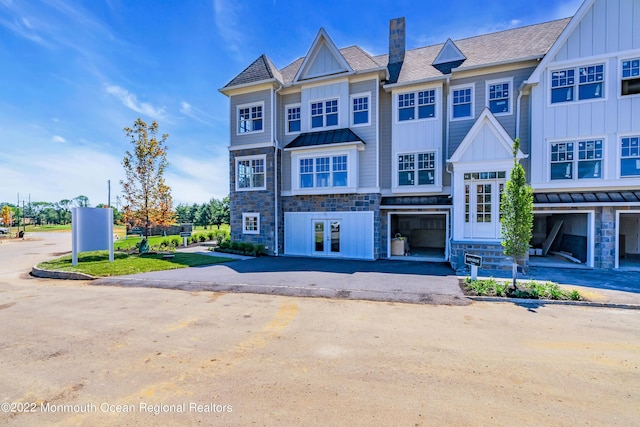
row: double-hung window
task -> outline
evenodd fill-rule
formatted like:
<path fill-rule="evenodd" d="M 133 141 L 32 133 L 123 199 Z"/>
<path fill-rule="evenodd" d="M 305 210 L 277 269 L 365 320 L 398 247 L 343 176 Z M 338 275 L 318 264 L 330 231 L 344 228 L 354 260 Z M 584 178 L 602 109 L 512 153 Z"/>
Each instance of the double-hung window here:
<path fill-rule="evenodd" d="M 598 99 L 604 97 L 604 64 L 597 64 L 585 66 L 551 71 L 551 104 L 576 101 L 581 100 Z"/>
<path fill-rule="evenodd" d="M 498 115 L 511 113 L 510 108 L 511 103 L 510 99 L 511 93 L 511 81 L 501 81 L 499 82 L 488 82 L 487 87 L 487 93 L 488 107 L 492 113 Z"/>
<path fill-rule="evenodd" d="M 620 173 L 622 177 L 635 177 L 640 176 L 640 136 L 634 136 L 632 137 L 623 137 L 621 140 L 621 156 Z"/>
<path fill-rule="evenodd" d="M 435 117 L 435 101 L 436 97 L 434 89 L 401 94 L 398 95 L 398 121 L 405 121 L 417 119 L 425 119 Z"/>
<path fill-rule="evenodd" d="M 240 157 L 236 159 L 236 190 L 260 190 L 265 189 L 265 156 L 247 157 Z"/>
<path fill-rule="evenodd" d="M 352 100 L 352 125 L 365 125 L 370 123 L 369 119 L 370 115 L 369 99 L 370 99 L 368 95 L 356 95 L 351 98 Z"/>
<path fill-rule="evenodd" d="M 262 103 L 258 105 L 242 106 L 238 108 L 238 133 L 241 134 L 262 131 L 263 129 L 263 108 Z"/>
<path fill-rule="evenodd" d="M 423 153 L 400 154 L 398 157 L 398 186 L 429 185 L 435 184 L 435 152 L 425 152 Z"/>
<path fill-rule="evenodd" d="M 584 141 L 566 142 L 557 142 L 551 144 L 551 180 L 564 180 L 598 178 L 602 178 L 603 146 L 603 140 L 582 140 Z"/>
<path fill-rule="evenodd" d="M 340 187 L 346 187 L 348 182 L 348 173 L 347 169 L 348 161 L 347 155 L 333 155 L 329 156 L 304 158 L 299 159 L 300 175 L 300 188 L 317 188 Z"/>
<path fill-rule="evenodd" d="M 292 105 L 286 107 L 287 115 L 287 124 L 286 133 L 295 133 L 301 131 L 301 115 L 300 111 L 301 111 L 300 105 Z"/>
<path fill-rule="evenodd" d="M 452 108 L 451 115 L 452 119 L 458 119 L 473 118 L 473 87 L 471 86 L 464 87 L 452 88 L 451 93 L 451 102 Z"/>
<path fill-rule="evenodd" d="M 320 101 L 311 103 L 311 128 L 317 128 L 334 126 L 338 125 L 338 99 L 332 99 L 334 100 Z"/>
<path fill-rule="evenodd" d="M 621 65 L 622 73 L 621 96 L 629 95 L 640 94 L 640 58 L 629 59 L 623 60 Z"/>

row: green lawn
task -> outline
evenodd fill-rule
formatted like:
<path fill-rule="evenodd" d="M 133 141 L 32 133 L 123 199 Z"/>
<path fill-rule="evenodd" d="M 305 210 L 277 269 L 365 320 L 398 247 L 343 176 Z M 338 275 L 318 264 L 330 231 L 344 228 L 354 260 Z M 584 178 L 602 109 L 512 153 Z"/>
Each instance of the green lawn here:
<path fill-rule="evenodd" d="M 47 270 L 79 272 L 91 275 L 95 277 L 105 277 L 175 269 L 221 263 L 230 261 L 233 259 L 190 253 L 173 253 L 174 258 L 163 259 L 163 254 L 147 254 L 143 255 L 114 252 L 114 263 L 109 262 L 108 250 L 80 253 L 78 266 L 72 266 L 72 255 L 65 256 L 38 264 L 38 268 Z"/>

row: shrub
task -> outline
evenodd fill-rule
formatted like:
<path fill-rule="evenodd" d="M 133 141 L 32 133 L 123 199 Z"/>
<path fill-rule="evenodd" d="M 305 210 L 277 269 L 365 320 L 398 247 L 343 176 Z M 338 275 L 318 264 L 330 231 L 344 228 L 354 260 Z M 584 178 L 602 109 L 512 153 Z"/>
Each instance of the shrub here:
<path fill-rule="evenodd" d="M 221 249 L 230 249 L 231 243 L 229 239 L 227 237 L 219 242 L 219 245 Z"/>
<path fill-rule="evenodd" d="M 205 242 L 207 239 L 207 235 L 203 233 L 202 234 L 198 234 L 197 237 L 200 243 L 201 242 Z"/>
<path fill-rule="evenodd" d="M 238 251 L 242 250 L 241 242 L 231 241 L 230 248 L 232 250 Z"/>
<path fill-rule="evenodd" d="M 241 242 L 240 245 L 240 250 L 245 254 L 249 254 L 253 252 L 254 251 L 253 244 L 251 243 L 245 242 Z"/>
<path fill-rule="evenodd" d="M 255 255 L 259 255 L 264 254 L 265 248 L 265 246 L 263 245 L 256 245 L 255 250 Z"/>
<path fill-rule="evenodd" d="M 215 232 L 213 231 L 209 231 L 207 234 L 207 239 L 210 240 L 214 240 L 215 236 Z"/>
<path fill-rule="evenodd" d="M 171 236 L 170 239 L 171 246 L 175 248 L 183 244 L 183 238 L 182 238 L 178 236 Z"/>

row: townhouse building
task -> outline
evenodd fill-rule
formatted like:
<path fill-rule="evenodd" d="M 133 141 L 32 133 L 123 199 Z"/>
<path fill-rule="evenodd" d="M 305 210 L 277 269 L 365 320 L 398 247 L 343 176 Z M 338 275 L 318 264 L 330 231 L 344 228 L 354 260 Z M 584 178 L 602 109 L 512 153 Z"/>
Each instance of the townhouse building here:
<path fill-rule="evenodd" d="M 405 48 L 406 29 L 404 17 L 389 21 L 389 53 L 372 56 L 357 45 L 339 49 L 321 27 L 305 56 L 279 69 L 263 54 L 220 90 L 230 100 L 230 177 L 231 239 L 263 244 L 269 254 L 367 259 L 391 258 L 447 262 L 461 269 L 465 251 L 484 255 L 486 268 L 508 267 L 500 245 L 500 196 L 513 164 L 513 140 L 520 139 L 519 158 L 535 191 L 534 237 L 531 263 L 560 262 L 595 268 L 618 268 L 638 264 L 640 209 L 640 26 L 640 0 L 586 0 L 573 17 L 409 50 Z"/>

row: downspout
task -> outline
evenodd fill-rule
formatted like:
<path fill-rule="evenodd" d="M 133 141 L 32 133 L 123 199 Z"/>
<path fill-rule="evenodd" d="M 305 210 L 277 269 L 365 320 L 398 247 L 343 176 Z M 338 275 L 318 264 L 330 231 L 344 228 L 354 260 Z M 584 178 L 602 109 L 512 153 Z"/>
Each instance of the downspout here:
<path fill-rule="evenodd" d="M 452 201 L 452 206 L 455 187 L 453 177 L 453 171 L 449 170 L 450 163 L 446 161 L 449 157 L 449 144 L 450 124 L 448 106 L 448 92 L 450 84 L 451 74 L 448 74 L 446 78 L 445 85 L 443 92 L 443 104 L 445 107 L 444 120 L 446 121 L 445 140 L 445 171 L 450 174 L 450 183 L 451 193 L 449 197 Z M 451 264 L 453 233 L 454 220 L 453 215 L 453 208 L 450 211 L 450 232 L 447 250 L 447 258 Z M 444 99 L 446 93 L 447 101 L 445 104 Z"/>
<path fill-rule="evenodd" d="M 275 92 L 272 88 L 272 115 L 273 119 L 272 132 L 272 139 L 274 143 L 274 234 L 275 232 L 274 241 L 274 256 L 279 256 L 279 217 L 278 210 L 279 206 L 278 201 L 278 146 L 279 146 L 276 129 L 277 121 L 277 103 L 276 94 L 284 87 L 281 83 L 279 87 Z"/>
<path fill-rule="evenodd" d="M 516 105 L 516 121 L 515 138 L 519 140 L 520 130 L 520 115 L 521 101 L 525 87 L 527 87 L 527 86 L 526 82 L 524 82 L 520 85 Z"/>

